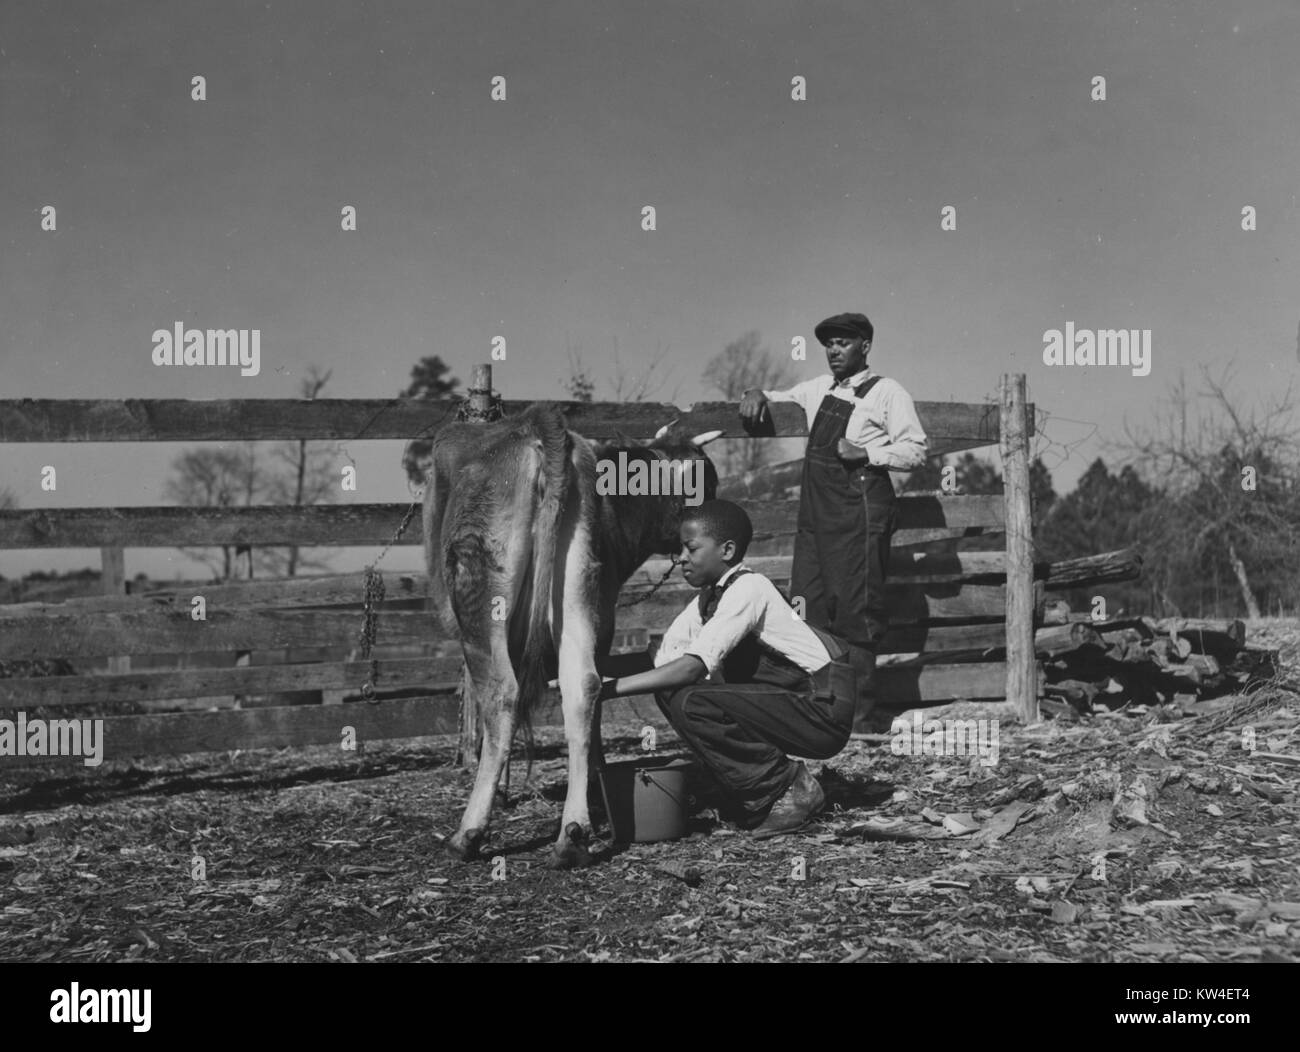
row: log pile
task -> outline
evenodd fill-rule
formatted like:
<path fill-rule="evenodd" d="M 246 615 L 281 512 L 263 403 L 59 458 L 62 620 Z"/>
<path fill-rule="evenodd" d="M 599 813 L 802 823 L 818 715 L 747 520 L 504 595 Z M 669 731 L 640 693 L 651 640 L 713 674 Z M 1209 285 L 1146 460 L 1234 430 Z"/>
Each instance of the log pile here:
<path fill-rule="evenodd" d="M 1046 708 L 1063 711 L 1067 705 L 1080 713 L 1090 711 L 1096 704 L 1114 708 L 1126 704 L 1185 704 L 1245 690 L 1249 685 L 1275 676 L 1276 651 L 1246 646 L 1244 623 L 1239 620 L 1218 620 L 1140 617 L 1097 621 L 1085 615 L 1068 614 L 1058 609 L 1048 617 L 1059 622 L 1036 630 L 1035 646 L 1038 656 L 1044 663 Z"/>

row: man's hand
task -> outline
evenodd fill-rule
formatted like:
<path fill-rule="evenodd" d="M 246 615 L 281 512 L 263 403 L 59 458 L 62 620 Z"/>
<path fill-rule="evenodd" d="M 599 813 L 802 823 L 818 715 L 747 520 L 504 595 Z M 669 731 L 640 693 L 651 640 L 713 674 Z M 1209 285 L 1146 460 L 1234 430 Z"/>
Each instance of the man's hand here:
<path fill-rule="evenodd" d="M 746 426 L 751 427 L 764 421 L 767 417 L 767 404 L 768 400 L 760 389 L 756 389 L 745 392 L 739 408 L 739 414 L 742 421 Z"/>
<path fill-rule="evenodd" d="M 851 463 L 867 462 L 868 458 L 867 449 L 851 444 L 846 438 L 839 438 L 837 445 L 837 455 L 842 459 Z"/>

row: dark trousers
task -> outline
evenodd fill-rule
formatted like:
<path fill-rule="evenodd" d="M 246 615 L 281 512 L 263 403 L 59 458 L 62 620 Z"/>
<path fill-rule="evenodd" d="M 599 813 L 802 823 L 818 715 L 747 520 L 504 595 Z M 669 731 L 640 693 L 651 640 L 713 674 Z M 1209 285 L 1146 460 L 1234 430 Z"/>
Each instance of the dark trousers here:
<path fill-rule="evenodd" d="M 885 593 L 892 538 L 897 522 L 896 498 L 887 473 L 862 470 L 844 480 L 834 473 L 824 487 L 833 492 L 819 493 L 812 491 L 801 502 L 792 564 L 791 595 L 803 597 L 805 619 L 860 647 L 876 652 L 888 628 L 889 619 Z M 817 474 L 812 465 L 807 473 L 811 478 Z"/>
<path fill-rule="evenodd" d="M 796 765 L 786 754 L 819 759 L 830 758 L 842 749 L 851 733 L 855 707 L 853 697 L 815 698 L 811 677 L 804 677 L 805 685 L 794 688 L 766 682 L 713 684 L 702 683 L 655 695 L 661 711 L 703 765 L 720 782 L 747 825 L 759 821 L 790 786 L 796 775 Z"/>

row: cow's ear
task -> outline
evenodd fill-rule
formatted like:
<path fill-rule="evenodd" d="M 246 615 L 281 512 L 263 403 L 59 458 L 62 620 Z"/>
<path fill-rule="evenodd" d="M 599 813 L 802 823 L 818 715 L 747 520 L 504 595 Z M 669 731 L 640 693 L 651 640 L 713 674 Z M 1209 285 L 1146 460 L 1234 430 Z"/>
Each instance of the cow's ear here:
<path fill-rule="evenodd" d="M 724 434 L 724 430 L 711 430 L 699 434 L 691 439 L 691 444 L 697 447 L 702 447 Z"/>

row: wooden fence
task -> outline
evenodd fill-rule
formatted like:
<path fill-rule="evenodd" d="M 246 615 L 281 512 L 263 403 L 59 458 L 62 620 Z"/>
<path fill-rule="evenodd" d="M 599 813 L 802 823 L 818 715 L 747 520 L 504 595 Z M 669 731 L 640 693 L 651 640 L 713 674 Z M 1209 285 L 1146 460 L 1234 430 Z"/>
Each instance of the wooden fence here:
<path fill-rule="evenodd" d="M 335 703 L 363 686 L 370 664 L 340 659 L 357 646 L 361 625 L 362 573 L 246 581 L 135 595 L 124 595 L 122 548 L 282 545 L 327 546 L 386 545 L 407 508 L 407 504 L 342 504 L 305 507 L 194 508 L 150 507 L 0 510 L 0 550 L 101 547 L 106 595 L 58 602 L 0 605 L 0 660 L 110 658 L 107 673 L 0 679 L 0 719 L 43 706 L 75 706 L 318 690 Z M 902 496 L 889 585 L 891 624 L 882 652 L 920 656 L 880 671 L 881 692 L 898 708 L 959 698 L 1015 700 L 1024 719 L 1036 719 L 1040 679 L 1032 645 L 1045 587 L 1053 585 L 1053 568 L 1030 561 L 1028 455 L 1033 408 L 1024 402 L 1024 376 L 1003 377 L 1001 405 L 917 402 L 933 456 L 1001 443 L 1007 492 L 998 496 Z M 348 725 L 361 741 L 455 732 L 459 728 L 455 687 L 462 671 L 458 643 L 436 639 L 432 615 L 424 609 L 428 586 L 423 574 L 389 574 L 378 623 L 381 702 L 279 706 L 105 717 L 105 758 L 337 743 Z M 20 400 L 0 400 L 0 443 L 373 439 L 405 439 L 430 433 L 454 414 L 456 403 L 403 400 Z M 697 403 L 686 413 L 671 405 L 561 402 L 569 427 L 587 437 L 648 439 L 674 416 L 695 433 L 719 428 L 727 438 L 745 438 L 734 403 Z M 748 563 L 785 585 L 798 501 L 747 499 L 739 494 L 756 527 Z M 678 577 L 648 600 L 618 611 L 619 633 L 660 632 L 692 594 Z M 129 671 L 129 655 L 166 655 L 175 663 L 213 652 L 252 654 L 251 660 L 226 667 Z M 805 413 L 792 403 L 777 403 L 764 436 L 806 437 Z M 621 601 L 643 594 L 668 564 L 658 559 L 647 562 L 626 586 Z M 992 534 L 1007 538 L 999 551 L 962 551 L 963 540 Z M 311 661 L 284 665 L 284 651 L 310 647 Z M 421 544 L 418 515 L 399 544 Z M 193 620 L 191 603 L 197 593 L 206 603 L 206 620 Z M 505 401 L 505 414 L 520 412 L 528 402 Z"/>

